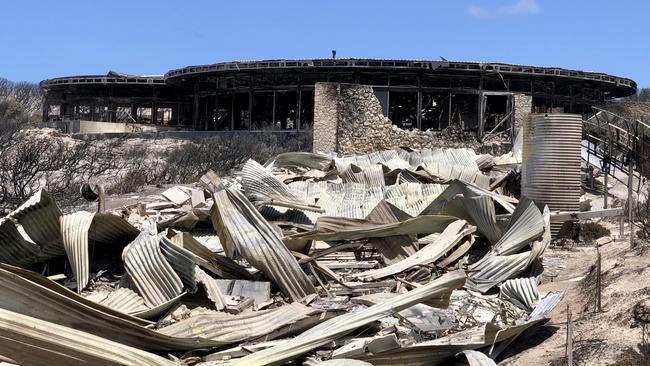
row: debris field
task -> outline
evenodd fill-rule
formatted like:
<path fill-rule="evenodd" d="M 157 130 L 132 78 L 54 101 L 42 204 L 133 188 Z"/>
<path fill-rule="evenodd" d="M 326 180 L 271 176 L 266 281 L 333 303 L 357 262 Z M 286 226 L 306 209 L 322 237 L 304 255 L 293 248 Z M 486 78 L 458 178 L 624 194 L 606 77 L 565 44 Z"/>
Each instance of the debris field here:
<path fill-rule="evenodd" d="M 538 286 L 544 268 L 542 255 L 551 242 L 550 211 L 525 198 L 515 199 L 503 185 L 521 156 L 515 152 L 496 158 L 467 149 L 411 150 L 395 149 L 348 157 L 301 152 L 283 153 L 262 165 L 250 159 L 233 176 L 221 177 L 209 171 L 194 185 L 176 186 L 132 204 L 103 212 L 63 212 L 45 190 L 41 190 L 0 221 L 0 362 L 22 365 L 283 365 L 435 365 L 450 362 L 488 365 L 525 330 L 546 322 L 564 293 L 540 293 Z"/>

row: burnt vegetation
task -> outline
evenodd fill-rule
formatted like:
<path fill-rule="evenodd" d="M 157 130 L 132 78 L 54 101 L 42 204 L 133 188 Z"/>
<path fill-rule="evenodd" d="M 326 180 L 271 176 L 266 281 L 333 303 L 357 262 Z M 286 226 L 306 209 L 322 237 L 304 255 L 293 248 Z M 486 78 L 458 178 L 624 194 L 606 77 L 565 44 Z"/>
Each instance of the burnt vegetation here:
<path fill-rule="evenodd" d="M 108 192 L 115 194 L 134 192 L 147 185 L 185 183 L 195 181 L 201 174 L 211 169 L 222 174 L 229 173 L 250 158 L 263 163 L 270 157 L 285 151 L 302 151 L 311 149 L 311 135 L 301 133 L 298 138 L 283 139 L 272 133 L 260 133 L 240 134 L 224 137 L 215 137 L 172 145 L 165 149 L 155 148 L 159 141 L 151 140 L 138 144 L 129 143 L 127 139 L 76 140 L 54 133 L 39 133 L 25 130 L 34 126 L 41 120 L 42 92 L 38 84 L 24 82 L 16 83 L 0 77 L 0 170 L 0 206 L 6 209 L 14 208 L 40 189 L 45 189 L 64 205 L 73 205 L 82 198 L 78 193 L 81 184 L 91 180 L 100 180 L 105 182 Z"/>

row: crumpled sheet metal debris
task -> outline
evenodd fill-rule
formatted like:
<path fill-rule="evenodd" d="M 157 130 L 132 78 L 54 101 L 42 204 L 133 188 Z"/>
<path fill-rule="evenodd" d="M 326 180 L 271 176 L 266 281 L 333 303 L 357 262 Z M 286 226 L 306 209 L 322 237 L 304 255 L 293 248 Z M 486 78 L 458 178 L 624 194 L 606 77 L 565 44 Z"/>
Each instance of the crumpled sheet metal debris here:
<path fill-rule="evenodd" d="M 276 309 L 245 313 L 234 315 L 221 312 L 202 314 L 182 320 L 159 330 L 159 332 L 170 336 L 187 338 L 192 337 L 199 337 L 212 340 L 224 345 L 245 341 L 259 337 L 314 314 L 321 311 L 296 303 L 282 306 Z"/>
<path fill-rule="evenodd" d="M 108 339 L 78 330 L 6 310 L 0 308 L 0 347 L 2 354 L 23 365 L 38 366 L 108 365 L 178 366 L 178 364 L 162 357 L 142 350 L 115 342 Z"/>
<path fill-rule="evenodd" d="M 530 316 L 529 320 L 519 325 L 502 328 L 492 323 L 487 323 L 433 340 L 418 343 L 398 349 L 372 355 L 362 355 L 355 358 L 369 362 L 376 366 L 401 364 L 419 366 L 443 364 L 460 352 L 467 350 L 475 350 L 513 339 L 529 328 L 546 320 L 549 314 L 559 303 L 563 297 L 564 293 L 549 293 L 543 298 Z"/>
<path fill-rule="evenodd" d="M 496 221 L 496 215 L 493 198 L 487 196 L 479 196 L 475 197 L 465 197 L 462 202 L 464 203 L 467 212 L 478 229 L 491 243 L 496 244 L 502 236 L 501 230 Z"/>
<path fill-rule="evenodd" d="M 79 212 L 63 215 L 47 192 L 41 191 L 0 222 L 0 311 L 13 312 L 61 327 L 65 336 L 69 327 L 124 347 L 136 347 L 147 364 L 150 351 L 170 356 L 172 364 L 185 364 L 203 357 L 206 362 L 228 360 L 233 364 L 280 364 L 305 354 L 309 362 L 352 365 L 357 363 L 430 365 L 458 361 L 485 366 L 526 329 L 546 321 L 548 313 L 560 303 L 563 293 L 540 295 L 537 286 L 543 273 L 542 256 L 550 241 L 550 214 L 547 207 L 541 212 L 533 202 L 508 196 L 507 186 L 496 184 L 504 173 L 497 169 L 487 172 L 495 162 L 491 155 L 478 155 L 466 148 L 412 151 L 397 149 L 344 158 L 308 153 L 288 153 L 270 160 L 264 167 L 250 160 L 241 175 L 221 178 L 210 171 L 200 179 L 201 188 L 180 185 L 167 192 L 166 202 L 158 194 L 108 213 Z M 21 350 L 44 347 L 33 355 L 55 354 L 60 343 L 65 355 L 78 351 L 79 360 L 121 365 L 121 358 L 105 352 L 101 341 L 93 351 L 63 338 L 43 343 L 39 334 L 23 333 L 25 344 L 6 343 Z M 66 268 L 65 273 L 47 273 L 52 280 L 9 264 L 26 267 L 49 261 L 47 269 Z M 63 281 L 80 295 L 52 281 Z M 363 327 L 364 334 L 352 333 Z"/>
<path fill-rule="evenodd" d="M 364 361 L 344 358 L 332 359 L 324 361 L 316 360 L 308 358 L 304 363 L 303 361 L 303 366 L 372 366 L 372 364 Z"/>
<path fill-rule="evenodd" d="M 189 289 L 191 293 L 197 291 L 197 279 L 195 257 L 191 252 L 175 244 L 167 238 L 163 236 L 160 239 L 159 243 L 162 254 L 174 270 L 179 276 L 185 288 Z"/>
<path fill-rule="evenodd" d="M 127 314 L 141 313 L 149 309 L 144 303 L 144 299 L 142 297 L 132 290 L 127 288 L 121 288 L 110 293 L 103 299 L 99 301 L 99 304 Z"/>
<path fill-rule="evenodd" d="M 29 238 L 40 247 L 40 258 L 51 258 L 65 254 L 60 231 L 59 217 L 61 216 L 61 212 L 58 206 L 52 197 L 45 191 L 41 189 L 37 192 L 18 208 L 7 216 L 7 218 L 13 220 L 21 225 Z"/>
<path fill-rule="evenodd" d="M 354 171 L 353 165 L 348 166 L 341 174 L 341 177 L 344 183 L 350 182 L 355 183 L 363 183 L 366 187 L 371 188 L 377 187 L 381 188 L 385 186 L 384 171 L 381 165 L 377 164 L 376 165 L 372 165 L 363 169 L 358 172 Z"/>
<path fill-rule="evenodd" d="M 40 261 L 40 247 L 34 243 L 21 233 L 15 223 L 7 217 L 0 220 L 0 262 L 23 267 L 27 267 Z"/>
<path fill-rule="evenodd" d="M 425 265 L 436 262 L 444 255 L 448 253 L 465 237 L 471 234 L 475 231 L 474 227 L 468 226 L 466 221 L 462 220 L 458 220 L 448 225 L 443 232 L 439 235 L 437 239 L 407 258 L 403 260 L 385 267 L 360 273 L 356 276 L 360 279 L 365 281 L 376 280 L 399 273 L 418 265 Z"/>
<path fill-rule="evenodd" d="M 518 278 L 505 281 L 500 287 L 500 297 L 509 301 L 518 307 L 525 310 L 532 311 L 539 299 L 539 293 L 537 283 L 537 279 L 533 276 L 528 278 Z"/>
<path fill-rule="evenodd" d="M 274 204 L 289 207 L 299 207 L 304 209 L 308 209 L 308 204 L 300 199 L 300 197 L 290 190 L 288 186 L 282 182 L 254 160 L 250 159 L 244 165 L 242 169 L 242 183 L 248 199 L 253 203 L 259 206 L 269 204 Z M 318 209 L 316 206 L 312 209 Z"/>
<path fill-rule="evenodd" d="M 396 235 L 382 238 L 371 238 L 368 244 L 377 249 L 382 256 L 385 264 L 392 264 L 404 259 L 413 254 L 417 251 L 417 247 L 410 235 Z M 399 221 L 395 216 L 386 201 L 382 200 L 371 212 L 366 218 L 366 220 L 381 223 L 395 223 Z"/>
<path fill-rule="evenodd" d="M 215 346 L 215 342 L 199 338 L 180 338 L 167 336 L 144 327 L 150 322 L 117 311 L 86 299 L 35 273 L 2 264 L 0 264 L 0 309 L 4 309 L 89 333 L 127 345 L 147 350 L 169 351 L 174 350 L 187 350 Z"/>
<path fill-rule="evenodd" d="M 61 235 L 64 247 L 77 282 L 77 291 L 79 294 L 88 282 L 89 276 L 89 246 L 88 235 L 95 214 L 83 211 L 60 216 Z"/>
<path fill-rule="evenodd" d="M 132 243 L 125 247 L 122 256 L 125 269 L 138 291 L 143 297 L 147 306 L 151 307 L 155 307 L 165 303 L 173 299 L 182 294 L 183 290 L 183 284 L 180 278 L 166 259 L 161 251 L 158 237 L 147 232 L 143 231 Z"/>
<path fill-rule="evenodd" d="M 91 243 L 95 246 L 108 246 L 119 249 L 136 238 L 139 233 L 137 229 L 121 218 L 112 214 L 98 213 L 91 213 L 83 211 L 79 211 L 74 213 L 60 216 L 60 227 L 62 243 L 70 263 L 77 282 L 77 292 L 80 293 L 88 283 L 90 262 L 89 253 Z"/>
<path fill-rule="evenodd" d="M 490 358 L 486 355 L 484 353 L 472 350 L 464 350 L 457 355 L 458 356 L 463 355 L 467 360 L 470 366 L 496 366 L 495 361 Z"/>
<path fill-rule="evenodd" d="M 444 275 L 428 284 L 384 302 L 359 311 L 334 318 L 318 325 L 290 340 L 277 346 L 266 349 L 232 362 L 231 365 L 277 365 L 325 344 L 362 326 L 370 323 L 390 314 L 407 308 L 423 301 L 438 300 L 441 306 L 447 303 L 450 295 L 453 290 L 462 286 L 466 278 L 464 272 L 458 271 Z"/>
<path fill-rule="evenodd" d="M 243 257 L 254 267 L 260 270 L 270 278 L 294 301 L 299 301 L 311 294 L 315 293 L 315 288 L 275 231 L 246 198 L 240 192 L 226 188 L 213 194 L 215 204 L 213 205 L 212 222 L 228 255 L 232 257 L 237 252 Z"/>
<path fill-rule="evenodd" d="M 285 239 L 292 240 L 304 239 L 330 241 L 331 240 L 353 240 L 367 238 L 377 238 L 402 235 L 428 234 L 441 231 L 452 222 L 456 220 L 455 217 L 439 215 L 431 215 L 429 216 L 420 216 L 400 222 L 386 223 L 384 224 L 372 222 L 362 219 L 351 219 L 335 217 L 321 217 L 316 223 L 314 230 L 290 236 Z"/>
<path fill-rule="evenodd" d="M 223 310 L 226 305 L 226 300 L 219 287 L 215 279 L 211 277 L 206 273 L 200 267 L 196 266 L 195 270 L 196 278 L 197 282 L 202 286 L 207 295 L 210 300 L 214 303 L 216 310 Z"/>
<path fill-rule="evenodd" d="M 538 207 L 531 200 L 525 199 L 521 199 L 510 220 L 508 228 L 499 241 L 494 244 L 493 252 L 499 255 L 504 255 L 513 254 L 517 252 L 522 248 L 533 240 L 539 237 L 544 231 L 544 218 Z"/>

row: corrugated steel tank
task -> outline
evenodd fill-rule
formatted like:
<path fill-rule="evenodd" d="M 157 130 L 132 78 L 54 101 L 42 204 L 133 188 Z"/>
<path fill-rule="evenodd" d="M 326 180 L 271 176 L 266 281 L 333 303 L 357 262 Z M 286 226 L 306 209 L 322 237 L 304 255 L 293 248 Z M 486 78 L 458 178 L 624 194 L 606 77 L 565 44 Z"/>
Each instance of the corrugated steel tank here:
<path fill-rule="evenodd" d="M 580 206 L 581 180 L 580 170 L 581 158 L 582 116 L 575 114 L 532 114 L 530 119 L 524 125 L 523 134 L 523 157 L 521 186 L 522 190 L 522 195 L 531 199 L 537 203 L 540 208 L 547 204 L 551 211 L 578 211 Z M 552 234 L 555 238 L 562 224 L 551 224 Z"/>

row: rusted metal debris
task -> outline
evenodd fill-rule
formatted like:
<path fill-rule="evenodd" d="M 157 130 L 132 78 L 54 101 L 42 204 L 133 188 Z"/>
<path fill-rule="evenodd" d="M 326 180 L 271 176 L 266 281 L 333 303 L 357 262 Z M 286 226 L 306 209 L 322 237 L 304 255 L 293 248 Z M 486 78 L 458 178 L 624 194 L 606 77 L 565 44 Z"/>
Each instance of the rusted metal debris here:
<path fill-rule="evenodd" d="M 414 151 L 394 150 L 344 158 L 308 153 L 284 153 L 262 165 L 249 160 L 240 173 L 225 178 L 208 171 L 196 185 L 169 187 L 157 197 L 143 197 L 142 202 L 104 213 L 76 212 L 64 214 L 46 191 L 40 191 L 0 222 L 0 359 L 23 365 L 191 365 L 195 364 L 274 365 L 298 359 L 310 365 L 431 365 L 464 360 L 477 365 L 494 365 L 494 358 L 524 330 L 544 322 L 563 297 L 561 293 L 540 294 L 541 257 L 549 243 L 551 214 L 527 199 L 517 200 L 492 183 L 500 179 L 489 172 L 495 160 L 488 155 L 477 155 L 467 149 Z"/>

